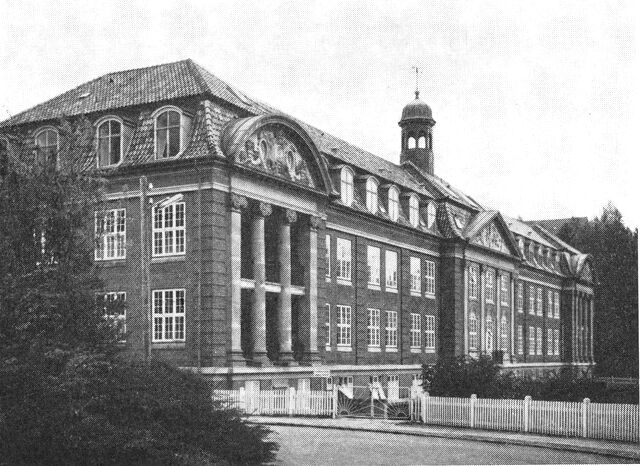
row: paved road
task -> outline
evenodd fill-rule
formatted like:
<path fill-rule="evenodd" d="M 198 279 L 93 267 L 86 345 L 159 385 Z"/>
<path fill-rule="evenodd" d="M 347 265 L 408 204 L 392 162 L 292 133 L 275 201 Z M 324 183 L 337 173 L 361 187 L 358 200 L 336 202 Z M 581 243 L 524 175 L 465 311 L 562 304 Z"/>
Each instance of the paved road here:
<path fill-rule="evenodd" d="M 272 431 L 271 438 L 280 445 L 276 464 L 287 465 L 389 465 L 418 464 L 534 464 L 581 463 L 620 463 L 625 461 L 621 459 L 598 455 L 554 450 L 543 448 L 458 440 L 377 433 L 311 428 L 307 427 L 268 426 Z"/>

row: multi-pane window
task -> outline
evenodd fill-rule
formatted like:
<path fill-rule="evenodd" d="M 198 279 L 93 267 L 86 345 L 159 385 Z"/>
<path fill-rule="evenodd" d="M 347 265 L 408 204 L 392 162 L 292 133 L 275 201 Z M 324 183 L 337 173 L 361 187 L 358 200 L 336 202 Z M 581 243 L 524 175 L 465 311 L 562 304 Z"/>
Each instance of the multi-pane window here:
<path fill-rule="evenodd" d="M 517 288 L 517 308 L 518 312 L 522 313 L 523 312 L 524 304 L 524 287 L 522 283 L 518 283 Z"/>
<path fill-rule="evenodd" d="M 119 341 L 125 341 L 126 337 L 126 292 L 109 292 L 95 296 L 98 303 L 98 309 L 102 308 L 103 314 L 106 321 L 116 329 Z"/>
<path fill-rule="evenodd" d="M 425 315 L 425 351 L 431 350 L 435 350 L 436 339 L 436 335 L 435 316 L 431 315 Z"/>
<path fill-rule="evenodd" d="M 531 326 L 530 325 L 528 329 L 529 337 L 529 343 L 528 354 L 531 355 L 535 355 L 535 346 L 536 340 L 535 327 Z"/>
<path fill-rule="evenodd" d="M 367 246 L 367 257 L 368 269 L 369 275 L 368 284 L 376 287 L 380 287 L 380 277 L 381 273 L 380 268 L 381 263 L 380 252 L 380 248 L 372 246 Z"/>
<path fill-rule="evenodd" d="M 486 300 L 487 302 L 491 303 L 495 302 L 495 276 L 492 270 L 487 270 L 485 273 L 485 278 Z"/>
<path fill-rule="evenodd" d="M 539 316 L 543 316 L 543 292 L 542 288 L 538 287 L 536 291 L 536 314 Z"/>
<path fill-rule="evenodd" d="M 337 238 L 337 279 L 351 282 L 352 262 L 351 241 L 343 238 Z"/>
<path fill-rule="evenodd" d="M 500 300 L 502 305 L 508 305 L 508 276 L 504 275 L 500 275 Z"/>
<path fill-rule="evenodd" d="M 351 206 L 353 202 L 354 192 L 353 177 L 354 179 L 353 172 L 347 167 L 343 167 L 341 171 L 340 180 L 340 186 L 341 202 L 347 206 Z"/>
<path fill-rule="evenodd" d="M 373 178 L 369 177 L 366 182 L 366 206 L 368 211 L 374 214 L 378 212 L 378 185 L 377 181 Z"/>
<path fill-rule="evenodd" d="M 368 309 L 368 317 L 367 336 L 367 340 L 368 346 L 373 347 L 380 347 L 380 309 Z"/>
<path fill-rule="evenodd" d="M 560 318 L 560 303 L 559 294 L 558 292 L 554 292 L 554 317 L 558 319 Z"/>
<path fill-rule="evenodd" d="M 508 350 L 508 322 L 506 316 L 503 315 L 501 318 L 500 325 L 500 349 L 504 350 Z"/>
<path fill-rule="evenodd" d="M 35 138 L 36 152 L 36 156 L 39 163 L 49 163 L 57 161 L 57 157 L 59 144 L 57 131 L 50 129 L 44 129 L 37 133 Z"/>
<path fill-rule="evenodd" d="M 336 319 L 337 317 L 337 346 L 351 346 L 351 306 L 338 305 Z"/>
<path fill-rule="evenodd" d="M 435 261 L 426 260 L 425 263 L 425 294 L 429 296 L 435 296 Z"/>
<path fill-rule="evenodd" d="M 153 256 L 163 256 L 181 254 L 185 254 L 185 202 L 168 205 L 162 208 L 157 207 L 153 209 Z"/>
<path fill-rule="evenodd" d="M 487 353 L 492 353 L 493 349 L 494 342 L 493 341 L 494 333 L 493 320 L 491 315 L 487 315 L 486 319 L 485 340 L 485 348 Z"/>
<path fill-rule="evenodd" d="M 547 314 L 548 318 L 553 318 L 553 311 L 554 307 L 553 302 L 553 292 L 549 290 L 547 292 Z"/>
<path fill-rule="evenodd" d="M 434 203 L 433 202 L 429 202 L 427 206 L 427 226 L 428 228 L 432 228 L 435 222 L 436 218 L 436 208 Z"/>
<path fill-rule="evenodd" d="M 185 341 L 185 289 L 171 289 L 169 290 L 153 290 L 153 342 Z"/>
<path fill-rule="evenodd" d="M 542 355 L 542 342 L 543 336 L 541 327 L 537 327 L 536 332 L 536 354 L 538 355 Z"/>
<path fill-rule="evenodd" d="M 524 351 L 523 344 L 523 326 L 518 324 L 517 329 L 517 336 L 516 334 L 517 340 L 517 354 L 522 355 Z"/>
<path fill-rule="evenodd" d="M 389 348 L 397 348 L 397 334 L 398 330 L 397 311 L 386 311 L 385 341 L 385 346 Z"/>
<path fill-rule="evenodd" d="M 559 349 L 560 341 L 560 333 L 559 329 L 555 329 L 554 332 L 554 355 L 559 355 L 560 353 L 560 347 Z"/>
<path fill-rule="evenodd" d="M 95 260 L 116 259 L 122 259 L 126 257 L 126 209 L 112 209 L 106 211 L 104 216 L 100 216 L 97 211 L 95 215 L 95 237 L 96 241 L 95 256 Z"/>
<path fill-rule="evenodd" d="M 421 293 L 421 262 L 420 258 L 414 257 L 410 257 L 410 291 L 414 293 Z"/>
<path fill-rule="evenodd" d="M 330 303 L 326 303 L 326 314 L 325 318 L 326 336 L 325 346 L 327 350 L 330 350 L 331 346 L 331 307 Z"/>
<path fill-rule="evenodd" d="M 411 348 L 421 348 L 421 318 L 420 314 L 411 313 L 410 342 Z"/>
<path fill-rule="evenodd" d="M 477 299 L 478 291 L 478 270 L 476 266 L 470 266 L 468 270 L 469 278 L 468 276 L 469 286 L 469 299 Z"/>
<path fill-rule="evenodd" d="M 419 226 L 419 198 L 415 195 L 411 195 L 409 199 L 409 220 L 411 225 L 415 227 Z"/>
<path fill-rule="evenodd" d="M 548 328 L 547 331 L 547 355 L 553 355 L 554 353 L 553 329 Z"/>
<path fill-rule="evenodd" d="M 469 349 L 472 351 L 477 351 L 479 345 L 478 332 L 478 321 L 475 312 L 471 312 L 469 316 Z"/>
<path fill-rule="evenodd" d="M 386 289 L 397 289 L 397 252 L 386 250 L 385 253 L 385 263 L 386 285 Z"/>
<path fill-rule="evenodd" d="M 178 111 L 169 109 L 158 114 L 155 120 L 156 158 L 162 159 L 176 156 L 181 151 L 181 115 Z"/>
<path fill-rule="evenodd" d="M 389 216 L 393 221 L 397 221 L 399 216 L 399 194 L 397 188 L 392 186 L 388 191 L 388 210 Z"/>
<path fill-rule="evenodd" d="M 326 266 L 325 275 L 328 280 L 329 279 L 331 278 L 331 235 L 326 234 L 325 239 L 325 268 Z"/>
<path fill-rule="evenodd" d="M 534 287 L 530 285 L 528 289 L 529 289 L 529 314 L 535 314 L 535 307 L 534 309 L 535 301 L 535 291 Z"/>
<path fill-rule="evenodd" d="M 122 126 L 119 121 L 111 119 L 103 122 L 97 127 L 97 146 L 99 166 L 105 167 L 120 164 L 122 153 Z"/>

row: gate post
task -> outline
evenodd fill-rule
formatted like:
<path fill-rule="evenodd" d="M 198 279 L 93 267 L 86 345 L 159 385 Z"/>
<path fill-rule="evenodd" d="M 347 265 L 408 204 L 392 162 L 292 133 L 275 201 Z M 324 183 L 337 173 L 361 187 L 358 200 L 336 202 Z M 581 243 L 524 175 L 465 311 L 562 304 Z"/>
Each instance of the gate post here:
<path fill-rule="evenodd" d="M 246 394 L 244 386 L 239 388 L 237 404 L 238 409 L 247 414 L 246 398 Z"/>
<path fill-rule="evenodd" d="M 582 405 L 582 436 L 586 438 L 587 436 L 587 432 L 588 420 L 587 416 L 590 403 L 590 399 L 588 398 L 584 398 Z"/>
<path fill-rule="evenodd" d="M 374 397 L 373 393 L 374 393 L 372 389 L 370 389 L 370 414 L 371 418 L 374 418 Z"/>
<path fill-rule="evenodd" d="M 526 395 L 524 399 L 523 427 L 523 431 L 526 433 L 529 432 L 530 424 L 530 414 L 531 400 L 531 396 Z"/>
<path fill-rule="evenodd" d="M 289 387 L 288 394 L 288 415 L 293 417 L 295 408 L 296 402 L 296 389 L 293 387 Z"/>
<path fill-rule="evenodd" d="M 424 391 L 421 397 L 421 404 L 422 422 L 426 424 L 427 422 L 427 402 L 429 398 L 429 393 Z"/>
<path fill-rule="evenodd" d="M 469 423 L 470 428 L 474 428 L 475 426 L 475 409 L 477 401 L 477 396 L 478 395 L 472 394 L 470 398 L 470 412 Z"/>
<path fill-rule="evenodd" d="M 332 411 L 332 417 L 334 420 L 337 416 L 338 404 L 338 389 L 336 384 L 334 383 L 332 386 L 332 404 L 333 402 Z"/>

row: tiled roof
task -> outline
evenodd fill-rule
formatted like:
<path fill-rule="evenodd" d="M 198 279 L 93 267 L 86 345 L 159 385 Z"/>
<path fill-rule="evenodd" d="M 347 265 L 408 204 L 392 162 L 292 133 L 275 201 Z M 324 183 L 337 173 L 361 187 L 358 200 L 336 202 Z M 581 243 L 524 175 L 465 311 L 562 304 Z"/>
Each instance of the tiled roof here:
<path fill-rule="evenodd" d="M 541 220 L 537 220 L 527 221 L 527 223 L 540 225 L 546 230 L 552 234 L 557 235 L 561 228 L 566 224 L 572 222 L 576 222 L 579 224 L 583 224 L 588 222 L 588 217 L 570 217 L 572 218 L 549 219 Z"/>
<path fill-rule="evenodd" d="M 552 244 L 548 241 L 541 235 L 530 225 L 523 221 L 503 215 L 503 217 L 509 228 L 514 234 L 522 236 L 528 238 L 533 241 L 556 250 L 558 248 Z"/>

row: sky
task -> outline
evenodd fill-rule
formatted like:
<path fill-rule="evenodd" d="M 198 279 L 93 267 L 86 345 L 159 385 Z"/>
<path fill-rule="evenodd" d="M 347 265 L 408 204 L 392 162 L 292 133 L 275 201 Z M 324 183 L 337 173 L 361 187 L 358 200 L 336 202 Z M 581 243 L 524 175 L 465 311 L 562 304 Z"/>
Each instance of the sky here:
<path fill-rule="evenodd" d="M 417 81 L 412 66 L 418 66 L 420 97 L 431 106 L 436 124 L 434 131 L 435 173 L 489 207 L 524 220 L 598 215 L 610 200 L 621 212 L 627 226 L 640 226 L 637 156 L 640 131 L 640 1 L 304 1 L 181 1 L 47 2 L 0 0 L 0 119 L 4 119 L 104 73 L 190 58 L 250 95 L 395 163 L 399 163 L 400 131 L 398 124 L 403 106 L 412 100 Z"/>

